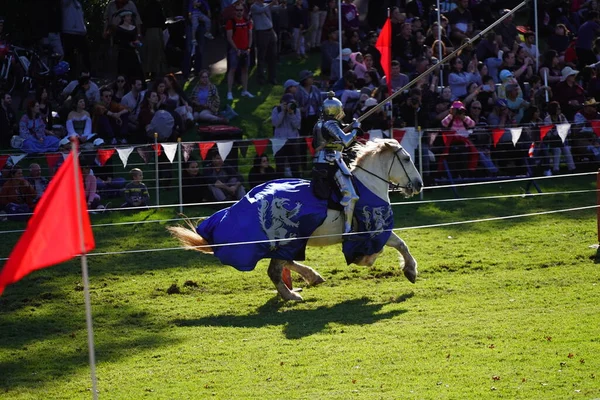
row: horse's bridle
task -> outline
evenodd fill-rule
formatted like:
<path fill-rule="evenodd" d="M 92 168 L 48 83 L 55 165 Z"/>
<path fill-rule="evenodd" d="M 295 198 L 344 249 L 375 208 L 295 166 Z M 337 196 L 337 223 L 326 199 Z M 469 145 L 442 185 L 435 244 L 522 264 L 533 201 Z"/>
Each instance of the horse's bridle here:
<path fill-rule="evenodd" d="M 394 190 L 403 189 L 410 191 L 412 191 L 414 186 L 412 181 L 406 170 L 406 169 L 399 157 L 398 152 L 400 152 L 404 149 L 402 147 L 394 152 L 394 159 L 393 159 L 388 172 L 388 177 L 394 164 L 397 159 L 402 167 L 409 181 L 405 186 L 400 185 L 396 183 L 390 181 L 366 169 L 359 165 L 356 165 L 356 167 L 362 170 L 384 182 L 388 183 Z"/>

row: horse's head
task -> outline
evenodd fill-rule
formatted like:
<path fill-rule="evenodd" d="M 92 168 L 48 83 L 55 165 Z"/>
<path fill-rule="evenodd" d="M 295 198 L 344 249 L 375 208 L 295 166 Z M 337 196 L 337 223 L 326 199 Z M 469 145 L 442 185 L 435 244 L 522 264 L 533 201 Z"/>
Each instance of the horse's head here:
<path fill-rule="evenodd" d="M 411 158 L 410 154 L 394 139 L 389 139 L 384 145 L 390 150 L 392 154 L 390 158 L 389 175 L 388 177 L 390 181 L 398 185 L 401 192 L 407 197 L 409 197 L 420 193 L 423 188 L 423 181 L 421 176 Z"/>

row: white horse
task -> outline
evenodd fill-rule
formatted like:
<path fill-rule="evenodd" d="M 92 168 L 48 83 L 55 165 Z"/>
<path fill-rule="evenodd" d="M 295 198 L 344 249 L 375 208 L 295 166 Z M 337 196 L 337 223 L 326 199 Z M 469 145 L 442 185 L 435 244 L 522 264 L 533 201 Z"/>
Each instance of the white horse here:
<path fill-rule="evenodd" d="M 351 165 L 352 174 L 377 196 L 390 203 L 389 194 L 390 185 L 396 186 L 407 197 L 417 194 L 423 189 L 423 181 L 408 152 L 394 139 L 380 139 L 361 146 L 355 160 Z M 302 297 L 287 286 L 282 279 L 282 271 L 286 268 L 300 274 L 309 285 L 315 285 L 325 282 L 324 278 L 312 268 L 292 260 L 283 260 L 272 258 L 268 270 L 268 275 L 276 287 L 283 299 L 300 301 Z M 308 241 L 308 246 L 328 246 L 341 243 L 344 226 L 344 216 L 340 211 L 329 209 L 325 220 L 313 233 Z M 188 220 L 189 228 L 177 226 L 167 228 L 187 249 L 194 250 L 209 254 L 213 254 L 210 244 L 201 236 L 197 234 L 194 225 Z M 415 283 L 417 275 L 417 263 L 404 241 L 393 232 L 385 245 L 395 248 L 400 254 L 402 270 L 405 276 L 410 282 Z M 358 266 L 372 266 L 381 252 L 363 257 L 355 261 Z"/>

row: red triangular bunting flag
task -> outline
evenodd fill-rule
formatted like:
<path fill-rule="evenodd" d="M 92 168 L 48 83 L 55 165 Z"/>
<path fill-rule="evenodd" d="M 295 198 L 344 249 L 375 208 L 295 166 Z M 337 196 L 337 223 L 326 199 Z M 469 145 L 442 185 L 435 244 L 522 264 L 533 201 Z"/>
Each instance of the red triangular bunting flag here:
<path fill-rule="evenodd" d="M 448 146 L 452 140 L 452 138 L 455 134 L 455 132 L 453 131 L 446 131 L 442 132 L 442 138 L 445 146 Z"/>
<path fill-rule="evenodd" d="M 115 152 L 115 149 L 98 149 L 97 154 L 97 159 L 100 165 L 100 166 L 104 166 L 106 163 L 112 156 Z"/>
<path fill-rule="evenodd" d="M 600 121 L 598 120 L 593 120 L 595 121 L 591 121 L 591 124 L 595 134 L 596 134 L 597 137 L 600 137 Z"/>
<path fill-rule="evenodd" d="M 253 140 L 253 144 L 254 144 L 256 150 L 256 154 L 259 156 L 263 155 L 269 143 L 269 139 L 262 139 L 258 140 Z"/>
<path fill-rule="evenodd" d="M 311 154 L 311 156 L 314 156 L 315 154 L 315 150 L 312 144 L 313 142 L 313 138 L 311 137 L 306 137 L 305 140 L 307 147 Z"/>
<path fill-rule="evenodd" d="M 48 153 L 44 156 L 46 156 L 47 163 L 49 168 L 53 170 L 56 166 L 58 162 L 63 160 L 63 157 L 61 153 Z M 0 160 L 0 171 L 3 165 Z"/>
<path fill-rule="evenodd" d="M 546 125 L 540 127 L 540 141 L 542 141 L 550 130 L 553 128 L 553 125 Z"/>
<path fill-rule="evenodd" d="M 71 153 L 65 161 L 49 184 L 37 205 L 24 233 L 19 240 L 10 255 L 0 274 L 0 295 L 7 285 L 18 281 L 33 271 L 66 261 L 84 252 L 88 252 L 95 247 L 95 243 L 87 210 L 83 180 L 80 170 Z"/>
<path fill-rule="evenodd" d="M 156 153 L 157 156 L 159 157 L 162 153 L 162 148 L 161 144 L 152 144 L 152 147 Z"/>
<path fill-rule="evenodd" d="M 7 162 L 10 156 L 8 155 L 0 155 L 0 172 L 3 169 Z"/>
<path fill-rule="evenodd" d="M 397 129 L 393 129 L 392 131 L 393 139 L 397 140 L 399 142 L 397 143 L 401 143 L 404 136 L 406 132 L 405 130 Z"/>
<path fill-rule="evenodd" d="M 494 147 L 496 147 L 497 144 L 503 135 L 504 135 L 505 131 L 503 128 L 494 128 L 496 129 L 492 129 L 492 138 Z"/>
<path fill-rule="evenodd" d="M 199 143 L 198 143 L 201 155 L 202 160 L 205 160 L 209 151 L 210 151 L 215 144 L 215 142 L 201 142 Z"/>

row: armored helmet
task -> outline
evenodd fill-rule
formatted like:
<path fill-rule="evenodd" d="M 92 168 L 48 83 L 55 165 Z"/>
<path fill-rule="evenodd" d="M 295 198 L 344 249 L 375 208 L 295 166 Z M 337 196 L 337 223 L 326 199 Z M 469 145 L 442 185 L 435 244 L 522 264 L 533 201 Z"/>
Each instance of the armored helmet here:
<path fill-rule="evenodd" d="M 323 118 L 327 120 L 331 119 L 335 119 L 340 121 L 344 118 L 345 114 L 343 110 L 343 105 L 341 101 L 334 97 L 336 95 L 331 91 L 327 93 L 327 99 L 323 101 L 322 110 Z"/>

